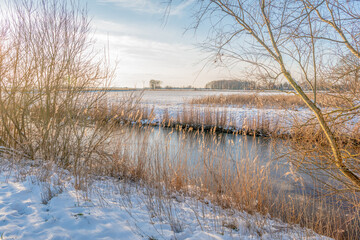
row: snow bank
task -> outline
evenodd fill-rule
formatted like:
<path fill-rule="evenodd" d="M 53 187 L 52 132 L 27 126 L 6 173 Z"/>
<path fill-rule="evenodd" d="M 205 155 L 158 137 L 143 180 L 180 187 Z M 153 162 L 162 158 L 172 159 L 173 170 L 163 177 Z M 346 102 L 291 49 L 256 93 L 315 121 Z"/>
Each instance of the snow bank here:
<path fill-rule="evenodd" d="M 50 177 L 61 185 L 50 185 L 44 182 L 40 182 L 36 176 L 29 174 L 21 180 L 17 177 L 19 173 L 7 170 L 0 173 L 0 231 L 1 239 L 192 239 L 196 240 L 209 239 L 327 239 L 313 233 L 309 230 L 287 225 L 269 218 L 257 215 L 253 216 L 242 212 L 222 210 L 210 203 L 202 203 L 192 198 L 175 195 L 171 198 L 155 198 L 150 190 L 133 183 L 126 183 L 111 179 L 96 180 L 92 183 L 91 192 L 76 191 L 72 185 L 72 177 L 65 181 L 56 174 Z"/>

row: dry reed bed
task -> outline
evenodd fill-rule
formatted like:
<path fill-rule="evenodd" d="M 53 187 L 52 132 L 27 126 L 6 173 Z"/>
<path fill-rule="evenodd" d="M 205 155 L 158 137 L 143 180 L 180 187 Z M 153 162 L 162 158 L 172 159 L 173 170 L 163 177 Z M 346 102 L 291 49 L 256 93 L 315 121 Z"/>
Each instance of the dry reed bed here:
<path fill-rule="evenodd" d="M 225 208 L 234 208 L 253 212 L 270 213 L 271 216 L 280 218 L 286 222 L 295 223 L 311 228 L 320 233 L 340 239 L 357 238 L 359 225 L 358 193 L 344 195 L 336 194 L 332 198 L 320 195 L 315 199 L 303 193 L 300 199 L 289 196 L 285 192 L 274 195 L 272 188 L 272 181 L 267 174 L 269 170 L 262 169 L 250 162 L 240 165 L 236 164 L 229 167 L 230 159 L 214 159 L 217 149 L 202 149 L 210 154 L 197 162 L 203 162 L 196 168 L 188 163 L 190 157 L 186 156 L 176 162 L 165 153 L 158 153 L 159 149 L 152 150 L 155 156 L 150 156 L 142 150 L 149 148 L 142 145 L 141 156 L 132 164 L 129 156 L 134 156 L 131 152 L 123 154 L 127 151 L 121 150 L 121 158 L 118 152 L 115 158 L 121 159 L 118 166 L 109 165 L 113 171 L 110 175 L 114 176 L 120 172 L 120 177 L 134 181 L 140 180 L 154 187 L 165 186 L 170 192 L 175 191 L 193 193 L 193 188 L 188 186 L 198 186 L 195 196 L 201 199 L 210 199 Z M 165 111 L 160 125 L 176 129 L 179 133 L 192 132 L 203 134 L 208 131 L 213 134 L 217 132 L 228 131 L 235 127 L 229 124 L 233 122 L 227 111 L 211 108 L 204 108 L 184 107 L 183 111 L 178 114 L 175 120 Z M 299 122 L 291 129 L 291 135 L 274 135 L 274 129 L 270 129 L 270 120 L 259 115 L 255 118 L 244 118 L 244 125 L 249 127 L 246 132 L 237 131 L 233 133 L 249 134 L 251 132 L 256 135 L 254 129 L 261 129 L 262 134 L 267 133 L 271 136 L 285 136 L 294 143 L 302 142 L 312 146 L 312 153 L 318 157 L 319 149 L 325 153 L 329 151 L 324 137 L 315 123 L 309 123 L 305 126 Z M 135 116 L 154 116 L 152 111 L 142 108 L 137 110 Z M 312 173 L 317 174 L 324 170 L 333 175 L 331 166 L 315 166 L 317 170 Z M 346 211 L 340 206 L 345 197 L 347 203 L 353 203 L 351 210 Z M 343 141 L 343 149 L 353 148 L 355 144 Z M 144 158 L 152 162 L 155 158 L 156 167 L 140 159 Z M 294 155 L 301 159 L 310 153 L 302 151 L 303 155 Z M 136 122 L 141 124 L 145 122 L 135 118 Z M 307 166 L 312 165 L 314 169 L 314 162 L 309 162 Z M 281 128 L 278 123 L 273 126 Z M 230 171 L 236 168 L 236 173 Z M 169 148 L 166 144 L 161 147 Z"/>
<path fill-rule="evenodd" d="M 346 209 L 341 194 L 332 196 L 319 193 L 315 196 L 305 192 L 301 187 L 294 189 L 292 193 L 276 188 L 278 182 L 270 176 L 270 171 L 274 171 L 275 165 L 264 165 L 256 158 L 247 157 L 239 159 L 240 151 L 234 155 L 229 154 L 226 150 L 221 149 L 218 135 L 195 132 L 190 130 L 168 131 L 166 139 L 157 139 L 152 128 L 138 128 L 134 126 L 124 134 L 120 134 L 117 140 L 116 149 L 106 162 L 96 162 L 92 169 L 92 174 L 110 176 L 122 179 L 126 181 L 139 182 L 151 188 L 155 195 L 174 197 L 173 193 L 194 197 L 205 203 L 212 203 L 226 209 L 244 210 L 250 213 L 268 214 L 274 218 L 278 218 L 288 223 L 299 224 L 304 227 L 310 228 L 319 233 L 339 239 L 357 239 L 360 235 L 360 209 L 356 202 L 359 198 L 358 193 L 353 193 L 351 202 L 349 198 Z M 189 152 L 189 146 L 196 148 L 199 154 L 195 156 Z M 178 139 L 176 149 L 172 146 L 174 139 Z M 189 134 L 192 139 L 189 144 Z"/>
<path fill-rule="evenodd" d="M 178 129 L 189 129 L 193 131 L 207 132 L 226 133 L 255 136 L 269 137 L 283 139 L 292 139 L 296 142 L 310 143 L 314 142 L 321 143 L 324 147 L 328 144 L 324 135 L 320 129 L 318 123 L 312 118 L 306 117 L 285 111 L 276 115 L 272 114 L 269 116 L 263 111 L 258 111 L 249 115 L 245 112 L 239 113 L 234 113 L 232 107 L 201 107 L 193 105 L 183 105 L 183 108 L 175 116 L 170 114 L 168 108 L 156 115 L 154 107 L 150 109 L 148 106 L 143 106 L 137 102 L 132 102 L 124 104 L 111 104 L 106 100 L 95 107 L 87 116 L 97 121 L 102 121 L 105 123 L 115 121 L 122 124 L 152 125 Z M 357 149 L 360 145 L 360 122 L 356 122 L 349 126 L 342 124 L 349 119 L 339 118 L 335 122 L 328 118 L 331 128 L 336 129 L 336 136 L 343 148 L 348 148 Z"/>
<path fill-rule="evenodd" d="M 198 131 L 224 133 L 228 133 L 257 136 L 282 136 L 287 131 L 282 129 L 279 120 L 270 119 L 263 113 L 257 113 L 255 116 L 253 115 L 242 114 L 241 119 L 237 118 L 237 120 L 228 110 L 228 108 L 209 108 L 211 107 L 200 108 L 192 106 L 184 106 L 182 111 L 178 112 L 175 117 L 170 116 L 168 109 L 165 109 L 160 116 L 156 116 L 153 108 L 149 108 L 140 104 L 135 107 L 120 106 L 108 104 L 100 104 L 86 115 L 95 121 L 100 121 L 106 123 L 110 121 L 115 121 L 121 124 L 129 124 L 161 126 L 163 127 L 181 129 L 189 129 Z M 242 122 L 240 127 L 237 122 Z"/>
<path fill-rule="evenodd" d="M 244 113 L 239 116 L 236 116 L 230 112 L 231 108 L 215 108 L 207 107 L 201 108 L 193 106 L 185 106 L 184 104 L 183 110 L 177 113 L 176 117 L 170 117 L 168 110 L 164 110 L 161 121 L 161 126 L 166 127 L 172 127 L 181 128 L 204 131 L 206 132 L 229 133 L 256 136 L 263 136 L 282 135 L 287 130 L 282 131 L 280 127 L 279 119 L 269 119 L 264 113 L 260 112 L 254 115 L 249 115 Z"/>
<path fill-rule="evenodd" d="M 303 108 L 307 107 L 305 103 L 298 96 L 293 93 L 264 94 L 258 93 L 239 93 L 241 94 L 221 95 L 223 94 L 217 95 L 195 98 L 189 101 L 190 104 L 221 105 L 219 106 L 230 105 L 260 108 L 273 108 L 290 109 Z M 317 102 L 320 107 L 352 107 L 348 100 L 342 97 L 338 97 L 334 95 L 322 93 L 317 95 Z M 308 94 L 309 98 L 313 98 L 312 94 Z"/>
<path fill-rule="evenodd" d="M 183 128 L 208 132 L 227 133 L 285 139 L 293 139 L 294 142 L 299 142 L 320 143 L 324 146 L 329 145 L 317 122 L 312 118 L 303 118 L 296 115 L 289 115 L 285 112 L 278 115 L 267 115 L 264 111 L 259 111 L 254 114 L 239 113 L 238 116 L 231 112 L 231 108 L 225 107 L 206 107 L 184 106 L 182 111 L 177 113 L 176 117 L 171 117 L 166 109 L 162 116 L 161 126 L 166 127 L 171 127 L 179 129 Z M 336 136 L 343 148 L 357 149 L 360 145 L 360 122 L 357 122 L 350 126 L 346 126 L 341 122 L 345 119 L 338 118 L 337 121 L 329 121 L 331 128 L 336 129 Z"/>

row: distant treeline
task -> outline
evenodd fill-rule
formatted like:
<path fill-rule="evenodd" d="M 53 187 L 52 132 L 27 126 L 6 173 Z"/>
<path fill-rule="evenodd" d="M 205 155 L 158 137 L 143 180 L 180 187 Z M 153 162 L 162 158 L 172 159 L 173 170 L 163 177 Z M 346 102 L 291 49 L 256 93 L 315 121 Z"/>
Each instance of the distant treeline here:
<path fill-rule="evenodd" d="M 217 81 L 212 81 L 206 84 L 204 88 L 213 89 L 218 89 L 239 90 L 288 90 L 292 89 L 290 85 L 287 83 L 281 83 L 277 84 L 273 83 L 260 84 L 254 81 L 244 80 L 215 80 Z"/>
<path fill-rule="evenodd" d="M 216 80 L 208 83 L 205 86 L 206 89 L 239 90 L 293 90 L 290 84 L 286 82 L 282 83 L 277 83 L 270 81 L 266 82 L 262 81 L 248 80 Z M 359 89 L 360 81 L 360 77 L 358 76 L 352 78 L 337 80 L 340 78 L 328 79 L 318 79 L 317 86 L 317 91 L 352 91 L 355 89 Z M 309 84 L 303 81 L 298 83 L 305 91 L 311 91 L 313 90 Z"/>

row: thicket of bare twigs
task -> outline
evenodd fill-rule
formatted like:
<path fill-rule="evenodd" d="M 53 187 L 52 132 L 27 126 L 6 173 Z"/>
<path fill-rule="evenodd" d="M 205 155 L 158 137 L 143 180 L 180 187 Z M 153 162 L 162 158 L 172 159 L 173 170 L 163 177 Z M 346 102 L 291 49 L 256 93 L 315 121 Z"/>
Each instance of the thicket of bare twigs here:
<path fill-rule="evenodd" d="M 66 168 L 70 167 L 77 175 L 81 175 L 85 165 L 91 165 L 91 161 L 102 157 L 103 145 L 108 138 L 112 128 L 111 123 L 105 126 L 85 117 L 88 111 L 92 111 L 104 96 L 103 92 L 93 93 L 82 91 L 90 87 L 106 86 L 112 78 L 112 72 L 109 68 L 105 56 L 103 60 L 98 60 L 92 39 L 90 37 L 91 31 L 86 11 L 75 1 L 7 1 L 6 5 L 2 10 L 0 48 L 0 141 L 4 149 L 27 159 L 40 159 L 54 162 Z"/>

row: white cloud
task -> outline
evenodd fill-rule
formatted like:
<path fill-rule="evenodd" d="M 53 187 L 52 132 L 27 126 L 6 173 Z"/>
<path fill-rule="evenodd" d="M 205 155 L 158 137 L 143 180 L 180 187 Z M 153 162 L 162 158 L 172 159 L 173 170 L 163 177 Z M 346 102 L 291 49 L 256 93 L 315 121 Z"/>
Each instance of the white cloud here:
<path fill-rule="evenodd" d="M 206 82 L 217 79 L 223 79 L 228 77 L 218 70 L 211 67 L 203 70 L 204 64 L 203 60 L 207 54 L 202 52 L 193 45 L 194 39 L 182 35 L 182 29 L 176 24 L 163 26 L 159 23 L 158 25 L 153 22 L 141 21 L 132 21 L 121 18 L 121 22 L 110 18 L 95 18 L 93 22 L 96 32 L 95 37 L 98 41 L 99 47 L 109 44 L 110 56 L 111 60 L 118 60 L 118 66 L 114 83 L 114 86 L 135 86 L 140 87 L 145 86 L 150 79 L 158 79 L 163 81 L 164 85 L 181 86 L 187 85 L 204 86 Z M 105 4 L 105 7 L 112 7 L 117 6 L 121 12 L 126 11 L 130 11 L 130 13 L 151 14 L 165 14 L 167 0 L 96 0 L 100 3 Z M 169 16 L 179 16 L 174 18 L 177 21 L 184 18 L 191 5 L 196 0 L 173 0 L 170 11 Z"/>
<path fill-rule="evenodd" d="M 199 79 L 194 83 L 198 73 L 202 66 L 199 62 L 204 55 L 197 49 L 193 45 L 180 43 L 171 43 L 141 38 L 135 36 L 121 35 L 108 35 L 103 33 L 99 33 L 94 36 L 100 44 L 105 44 L 109 41 L 110 55 L 110 59 L 118 59 L 118 69 L 116 73 L 116 79 L 113 85 L 122 86 L 135 86 L 142 87 L 145 80 L 146 84 L 148 80 L 153 78 L 163 80 L 165 85 L 181 86 L 185 85 L 194 84 L 198 86 L 203 86 L 213 73 L 206 73 L 201 76 L 205 79 Z"/>
<path fill-rule="evenodd" d="M 182 1 L 180 4 L 176 5 L 175 6 L 171 8 L 170 15 L 179 15 L 188 7 L 192 4 L 193 4 L 195 0 L 185 0 L 187 1 Z"/>
<path fill-rule="evenodd" d="M 107 34 L 111 36 L 132 36 L 140 38 L 162 42 L 179 42 L 179 41 L 188 43 L 192 42 L 189 36 L 184 36 L 180 30 L 173 28 L 167 26 L 163 27 L 159 24 L 144 24 L 142 25 L 137 23 L 125 22 L 115 22 L 110 20 L 94 19 L 92 22 L 94 28 L 97 33 Z"/>
<path fill-rule="evenodd" d="M 199 56 L 199 50 L 195 50 L 194 46 L 180 43 L 170 43 L 140 38 L 133 36 L 117 36 L 102 34 L 96 34 L 95 37 L 99 42 L 101 44 L 105 44 L 109 42 L 110 47 L 113 57 L 125 62 L 132 62 L 145 63 L 149 65 L 158 65 L 159 67 L 176 68 L 180 66 L 184 67 L 188 67 L 192 65 L 194 60 Z"/>
<path fill-rule="evenodd" d="M 127 8 L 132 10 L 134 11 L 146 13 L 157 14 L 164 14 L 168 8 L 169 6 L 168 2 L 166 0 L 162 1 L 146 0 L 97 0 L 101 3 L 113 3 L 121 7 Z M 195 1 L 193 0 L 185 0 L 178 4 L 172 3 L 170 7 L 171 12 L 170 10 L 169 14 L 172 15 L 181 15 L 184 10 L 185 9 Z"/>
<path fill-rule="evenodd" d="M 149 0 L 99 0 L 100 3 L 113 3 L 121 7 L 131 9 L 138 12 L 151 13 L 163 13 L 164 11 L 164 6 L 160 6 L 162 5 Z"/>

